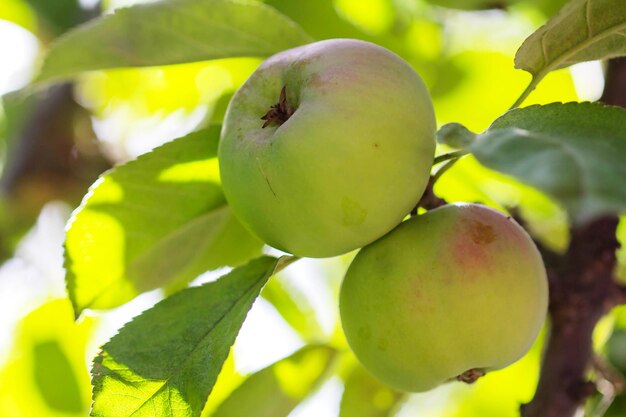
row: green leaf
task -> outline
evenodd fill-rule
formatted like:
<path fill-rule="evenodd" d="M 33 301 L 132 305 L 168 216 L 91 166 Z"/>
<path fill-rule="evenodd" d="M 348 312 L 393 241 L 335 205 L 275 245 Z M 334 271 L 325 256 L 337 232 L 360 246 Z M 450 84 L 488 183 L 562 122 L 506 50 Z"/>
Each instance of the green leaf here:
<path fill-rule="evenodd" d="M 509 175 L 544 192 L 566 209 L 574 222 L 582 222 L 599 215 L 626 212 L 626 163 L 626 109 L 591 103 L 554 103 L 543 106 L 532 106 L 508 112 L 494 123 L 470 148 L 480 163 L 487 167 Z"/>
<path fill-rule="evenodd" d="M 35 11 L 37 15 L 55 35 L 58 35 L 75 25 L 79 23 L 82 11 L 78 0 L 57 0 L 53 1 L 47 0 L 25 0 Z"/>
<path fill-rule="evenodd" d="M 518 51 L 515 58 L 515 66 L 531 73 L 535 80 L 539 80 L 551 71 L 581 62 L 600 59 L 605 59 L 626 54 L 626 5 L 623 0 L 572 0 L 563 7 L 559 13 L 552 18 L 543 26 L 526 39 Z"/>
<path fill-rule="evenodd" d="M 156 66 L 216 59 L 221 58 L 255 56 L 264 57 L 311 41 L 310 37 L 296 24 L 270 7 L 258 2 L 245 0 L 172 0 L 137 5 L 132 7 L 119 9 L 112 15 L 107 15 L 81 26 L 61 37 L 49 51 L 38 79 L 39 82 L 68 78 L 84 71 L 124 67 Z"/>
<path fill-rule="evenodd" d="M 316 39 L 343 38 L 349 38 L 368 39 L 367 35 L 360 31 L 343 17 L 339 14 L 334 0 L 297 1 L 291 0 L 266 0 L 265 3 L 275 8 L 299 24 L 305 31 Z"/>
<path fill-rule="evenodd" d="M 373 377 L 361 366 L 357 364 L 347 378 L 344 384 L 344 390 L 340 406 L 340 412 L 339 417 L 386 417 L 394 415 L 397 410 L 398 404 L 404 399 L 405 395 L 383 384 Z"/>
<path fill-rule="evenodd" d="M 498 1 L 494 0 L 427 0 L 427 2 L 433 5 L 449 8 L 464 10 L 480 10 L 495 9 L 499 8 L 503 9 L 521 0 L 502 0 Z"/>
<path fill-rule="evenodd" d="M 224 266 L 236 266 L 260 254 L 262 243 L 246 231 L 236 219 L 226 204 L 220 185 L 216 154 L 220 128 L 212 127 L 186 135 L 103 175 L 92 187 L 70 221 L 66 239 L 66 278 L 69 294 L 78 314 L 86 308 L 103 309 L 119 306 L 142 292 L 165 286 L 181 286 L 208 270 Z"/>
<path fill-rule="evenodd" d="M 246 315 L 263 286 L 276 269 L 280 269 L 283 258 L 279 259 L 264 256 L 232 271 L 215 282 L 183 290 L 159 303 L 128 323 L 102 349 L 93 364 L 93 398 L 92 417 L 162 416 L 181 417 L 199 416 Z"/>
<path fill-rule="evenodd" d="M 286 417 L 323 379 L 332 362 L 336 352 L 331 348 L 324 346 L 307 346 L 290 356 L 256 373 L 243 382 L 217 409 L 211 416 L 216 417 L 234 417 L 239 416 L 262 417 Z"/>
<path fill-rule="evenodd" d="M 456 149 L 463 149 L 469 147 L 476 137 L 476 134 L 467 129 L 466 127 L 458 123 L 449 123 L 442 126 L 436 133 L 436 139 L 438 143 L 443 144 Z"/>

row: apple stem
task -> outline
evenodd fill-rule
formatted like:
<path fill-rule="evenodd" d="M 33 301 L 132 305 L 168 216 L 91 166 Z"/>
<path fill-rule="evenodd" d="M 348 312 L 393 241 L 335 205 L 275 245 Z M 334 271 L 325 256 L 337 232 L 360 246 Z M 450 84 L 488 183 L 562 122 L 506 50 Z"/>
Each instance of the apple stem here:
<path fill-rule="evenodd" d="M 278 102 L 270 107 L 270 110 L 260 119 L 265 121 L 261 128 L 265 128 L 271 124 L 275 124 L 279 126 L 286 122 L 293 114 L 295 110 L 290 106 L 287 100 L 286 91 L 286 86 L 283 86 L 281 90 Z"/>
<path fill-rule="evenodd" d="M 466 371 L 456 377 L 456 380 L 463 382 L 467 384 L 471 384 L 475 382 L 481 377 L 485 375 L 486 373 L 483 369 L 474 368 Z"/>

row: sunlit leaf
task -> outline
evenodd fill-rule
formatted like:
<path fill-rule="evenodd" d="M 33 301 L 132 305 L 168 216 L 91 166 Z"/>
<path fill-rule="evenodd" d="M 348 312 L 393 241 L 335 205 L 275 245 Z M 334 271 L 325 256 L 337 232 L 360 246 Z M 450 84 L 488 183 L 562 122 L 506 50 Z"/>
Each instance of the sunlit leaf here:
<path fill-rule="evenodd" d="M 20 324 L 15 338 L 13 350 L 6 365 L 0 371 L 0 415 L 5 417 L 40 416 L 83 416 L 87 414 L 90 401 L 89 376 L 85 361 L 85 348 L 93 326 L 92 319 L 86 319 L 77 324 L 74 319 L 71 305 L 68 299 L 50 301 L 27 315 Z"/>
<path fill-rule="evenodd" d="M 535 79 L 540 79 L 552 70 L 569 66 L 580 62 L 614 57 L 626 54 L 626 6 L 623 0 L 572 0 L 563 7 L 559 13 L 552 18 L 543 26 L 526 39 L 516 54 L 515 61 L 516 67 L 530 72 Z"/>
<path fill-rule="evenodd" d="M 99 119 L 110 116 L 117 110 L 124 109 L 132 115 L 129 124 L 136 122 L 136 118 L 150 116 L 164 112 L 171 112 L 181 109 L 189 113 L 204 103 L 210 105 L 225 95 L 231 94 L 246 80 L 259 64 L 259 58 L 230 58 L 196 63 L 144 68 L 129 68 L 104 71 L 96 71 L 82 76 L 78 84 L 78 93 L 81 100 Z"/>
<path fill-rule="evenodd" d="M 556 103 L 545 106 L 533 106 L 512 111 L 499 118 L 470 148 L 476 157 L 483 165 L 509 175 L 544 192 L 562 205 L 576 222 L 583 221 L 602 214 L 626 212 L 626 164 L 626 109 L 590 103 Z"/>
<path fill-rule="evenodd" d="M 373 377 L 361 366 L 357 364 L 344 383 L 344 390 L 340 406 L 340 412 L 339 417 L 386 417 L 394 415 L 398 405 L 405 395 L 385 385 Z"/>
<path fill-rule="evenodd" d="M 324 346 L 307 346 L 294 354 L 252 375 L 229 396 L 211 416 L 218 417 L 252 416 L 257 417 L 286 417 L 322 380 L 336 352 L 332 349 Z"/>
<path fill-rule="evenodd" d="M 214 282 L 180 291 L 146 311 L 126 325 L 104 346 L 94 362 L 93 370 L 94 400 L 91 417 L 163 416 L 182 417 L 199 416 L 246 315 L 263 286 L 284 260 L 270 257 L 261 257 L 233 271 Z"/>
<path fill-rule="evenodd" d="M 70 221 L 66 239 L 66 251 L 67 287 L 78 314 L 85 308 L 101 309 L 115 307 L 131 299 L 139 293 L 164 286 L 184 284 L 204 272 L 224 266 L 236 266 L 259 254 L 263 244 L 247 232 L 236 219 L 226 204 L 220 185 L 216 156 L 219 128 L 211 127 L 178 139 L 113 170 L 101 177 L 94 185 Z"/>
<path fill-rule="evenodd" d="M 171 0 L 139 5 L 116 10 L 114 14 L 104 16 L 67 33 L 52 46 L 44 62 L 38 81 L 46 81 L 70 77 L 84 71 L 122 67 L 155 66 L 233 57 L 258 56 L 268 56 L 279 51 L 306 43 L 311 40 L 296 24 L 273 9 L 255 1 L 237 0 Z"/>
<path fill-rule="evenodd" d="M 36 17 L 34 13 L 23 0 L 2 0 L 0 3 L 0 19 L 15 23 L 32 32 L 35 32 L 36 26 Z"/>

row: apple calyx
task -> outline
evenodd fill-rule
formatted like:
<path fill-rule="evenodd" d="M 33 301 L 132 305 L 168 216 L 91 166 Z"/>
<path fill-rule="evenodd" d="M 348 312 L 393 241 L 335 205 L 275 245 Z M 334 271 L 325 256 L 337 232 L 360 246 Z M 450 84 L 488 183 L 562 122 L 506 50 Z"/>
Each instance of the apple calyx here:
<path fill-rule="evenodd" d="M 457 376 L 456 379 L 461 382 L 463 382 L 467 384 L 471 384 L 475 382 L 481 377 L 485 375 L 486 373 L 485 371 L 480 369 L 474 368 L 475 369 L 470 369 Z"/>
<path fill-rule="evenodd" d="M 270 107 L 270 110 L 260 119 L 265 121 L 262 127 L 263 129 L 273 123 L 279 126 L 286 122 L 291 116 L 295 110 L 291 107 L 287 101 L 286 92 L 286 86 L 283 86 L 280 93 L 279 101 L 275 104 Z"/>

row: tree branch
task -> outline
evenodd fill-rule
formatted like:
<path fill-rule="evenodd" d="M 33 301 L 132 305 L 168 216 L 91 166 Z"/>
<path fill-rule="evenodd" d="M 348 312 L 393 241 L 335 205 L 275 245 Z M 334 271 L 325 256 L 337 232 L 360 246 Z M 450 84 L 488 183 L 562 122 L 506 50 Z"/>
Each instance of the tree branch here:
<path fill-rule="evenodd" d="M 595 384 L 586 379 L 587 369 L 593 357 L 592 342 L 592 333 L 599 319 L 614 306 L 618 287 L 612 277 L 616 260 L 615 252 L 619 245 L 615 235 L 618 220 L 616 216 L 606 216 L 584 226 L 573 228 L 571 244 L 566 254 L 555 264 L 547 264 L 550 288 L 550 305 L 551 331 L 544 358 L 538 388 L 532 402 L 522 407 L 522 417 L 572 417 L 587 397 L 595 392 Z"/>
<path fill-rule="evenodd" d="M 578 226 L 572 229 L 571 240 L 568 251 L 562 256 L 543 253 L 550 284 L 550 333 L 544 356 L 537 392 L 531 402 L 521 407 L 521 416 L 526 417 L 573 417 L 587 397 L 596 392 L 596 384 L 587 379 L 587 372 L 593 360 L 592 333 L 598 321 L 615 305 L 626 302 L 626 289 L 617 284 L 613 276 L 616 263 L 616 251 L 619 246 L 616 236 L 617 216 L 605 216 L 585 225 Z M 626 107 L 626 59 L 622 58 L 609 62 L 602 102 Z"/>

